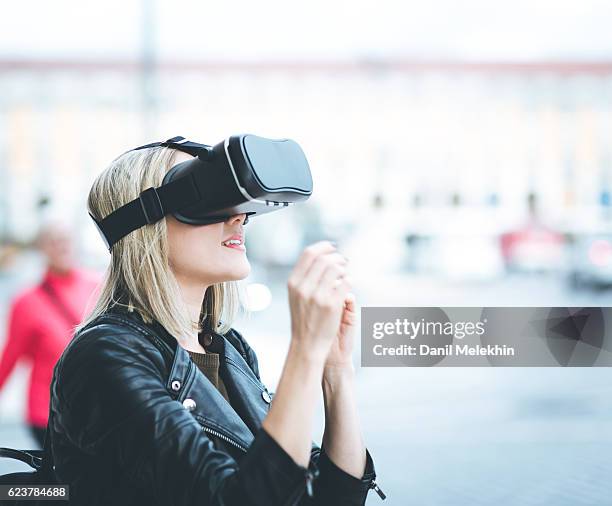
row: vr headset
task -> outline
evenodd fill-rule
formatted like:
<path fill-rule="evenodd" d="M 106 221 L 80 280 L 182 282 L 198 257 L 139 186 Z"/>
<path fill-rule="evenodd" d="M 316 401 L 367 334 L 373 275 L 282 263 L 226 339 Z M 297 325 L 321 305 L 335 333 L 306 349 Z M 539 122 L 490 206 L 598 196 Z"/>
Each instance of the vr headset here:
<path fill-rule="evenodd" d="M 308 199 L 312 193 L 313 183 L 308 162 L 301 148 L 295 141 L 288 139 L 273 140 L 248 134 L 232 136 L 213 146 L 193 142 L 179 136 L 163 142 L 156 142 L 137 147 L 130 151 L 159 146 L 167 147 L 191 154 L 196 158 L 175 165 L 166 173 L 161 186 L 144 190 L 138 198 L 120 207 L 99 222 L 90 214 L 110 252 L 116 242 L 131 232 L 147 224 L 155 223 L 170 214 L 183 223 L 194 225 L 202 225 L 222 222 L 234 215 L 246 213 L 246 218 L 278 210 Z"/>

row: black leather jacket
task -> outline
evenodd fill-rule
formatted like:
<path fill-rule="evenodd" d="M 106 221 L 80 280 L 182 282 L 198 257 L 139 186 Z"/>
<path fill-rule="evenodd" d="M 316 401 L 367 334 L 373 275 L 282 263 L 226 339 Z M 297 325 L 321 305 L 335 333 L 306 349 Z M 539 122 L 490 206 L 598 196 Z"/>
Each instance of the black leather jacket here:
<path fill-rule="evenodd" d="M 309 467 L 299 466 L 260 425 L 269 410 L 272 395 L 260 380 L 257 357 L 244 338 L 234 328 L 224 335 L 215 334 L 211 351 L 220 352 L 220 373 L 232 402 L 231 406 L 192 361 L 189 355 L 159 323 L 145 324 L 137 313 L 113 308 L 74 336 L 55 366 L 51 388 L 49 430 L 55 475 L 58 483 L 70 485 L 70 505 L 96 506 L 159 505 L 167 506 L 242 505 L 364 505 L 370 487 L 383 497 L 374 480 L 376 475 L 370 451 L 362 479 L 353 477 L 335 465 L 313 440 Z"/>

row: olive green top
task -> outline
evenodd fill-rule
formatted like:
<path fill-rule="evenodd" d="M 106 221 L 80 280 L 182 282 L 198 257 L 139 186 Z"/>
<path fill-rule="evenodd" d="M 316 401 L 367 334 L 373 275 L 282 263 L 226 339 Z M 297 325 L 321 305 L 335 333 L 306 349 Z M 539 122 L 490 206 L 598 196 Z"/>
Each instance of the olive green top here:
<path fill-rule="evenodd" d="M 219 391 L 225 399 L 229 402 L 229 398 L 224 384 L 219 375 L 219 355 L 220 354 L 208 351 L 205 353 L 201 353 L 189 350 L 186 350 L 189 354 L 192 360 L 196 365 Z"/>

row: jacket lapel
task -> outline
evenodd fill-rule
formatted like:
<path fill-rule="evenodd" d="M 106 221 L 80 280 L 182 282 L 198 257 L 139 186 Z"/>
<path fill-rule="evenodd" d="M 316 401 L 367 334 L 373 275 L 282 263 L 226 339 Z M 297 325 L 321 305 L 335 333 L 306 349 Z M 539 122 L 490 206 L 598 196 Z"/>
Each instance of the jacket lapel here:
<path fill-rule="evenodd" d="M 239 415 L 203 373 L 197 367 L 191 360 L 188 353 L 181 346 L 177 346 L 174 362 L 185 364 L 188 369 L 188 374 L 186 378 L 185 388 L 177 400 L 183 402 L 187 397 L 195 401 L 195 407 L 191 413 L 201 425 L 213 430 L 238 443 L 245 449 L 249 447 L 255 437 L 248 426 Z M 234 382 L 226 379 L 226 375 L 220 370 L 220 375 L 232 400 L 235 396 Z"/>
<path fill-rule="evenodd" d="M 265 386 L 259 381 L 240 353 L 223 335 L 215 333 L 209 350 L 220 354 L 220 376 L 226 388 L 231 404 L 223 397 L 219 391 L 197 367 L 185 349 L 180 346 L 175 338 L 159 323 L 145 324 L 137 313 L 124 313 L 123 316 L 150 329 L 169 346 L 173 353 L 170 375 L 167 379 L 169 385 L 177 378 L 183 386 L 178 393 L 177 400 L 182 402 L 189 398 L 195 401 L 195 407 L 191 413 L 200 424 L 219 433 L 241 445 L 245 451 L 251 444 L 271 406 L 264 399 Z"/>
<path fill-rule="evenodd" d="M 263 420 L 269 412 L 270 404 L 264 400 L 265 387 L 255 375 L 250 367 L 235 347 L 223 336 L 215 333 L 211 347 L 211 351 L 217 351 L 213 348 L 219 343 L 223 349 L 219 352 L 223 358 L 221 362 L 221 374 L 231 402 L 231 409 L 241 418 L 248 427 L 251 433 L 255 434 L 259 429 Z"/>

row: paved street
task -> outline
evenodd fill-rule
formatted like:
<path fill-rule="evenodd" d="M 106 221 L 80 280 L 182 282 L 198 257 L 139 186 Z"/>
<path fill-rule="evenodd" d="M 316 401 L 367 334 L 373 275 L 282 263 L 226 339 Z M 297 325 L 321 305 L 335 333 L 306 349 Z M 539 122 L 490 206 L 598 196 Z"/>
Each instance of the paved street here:
<path fill-rule="evenodd" d="M 380 485 L 389 498 L 382 504 L 405 505 L 609 505 L 612 497 L 612 430 L 612 370 L 604 368 L 422 368 L 358 368 L 357 395 L 365 440 L 375 460 Z M 570 292 L 564 283 L 554 278 L 508 278 L 496 283 L 473 285 L 454 285 L 425 278 L 395 275 L 377 279 L 357 278 L 354 283 L 360 305 L 467 305 L 533 305 L 552 306 L 612 305 L 612 293 Z M 269 309 L 236 323 L 235 327 L 243 333 L 258 354 L 263 379 L 272 389 L 279 377 L 288 344 L 289 319 L 283 283 L 273 286 L 273 304 Z M 32 441 L 22 425 L 24 376 L 28 368 L 22 367 L 0 397 L 0 446 L 31 447 Z M 0 462 L 0 473 L 28 467 Z M 324 416 L 320 409 L 315 437 L 320 440 Z M 372 492 L 367 504 L 378 504 L 379 498 Z M 357 339 L 354 359 L 358 364 L 359 344 Z"/>

